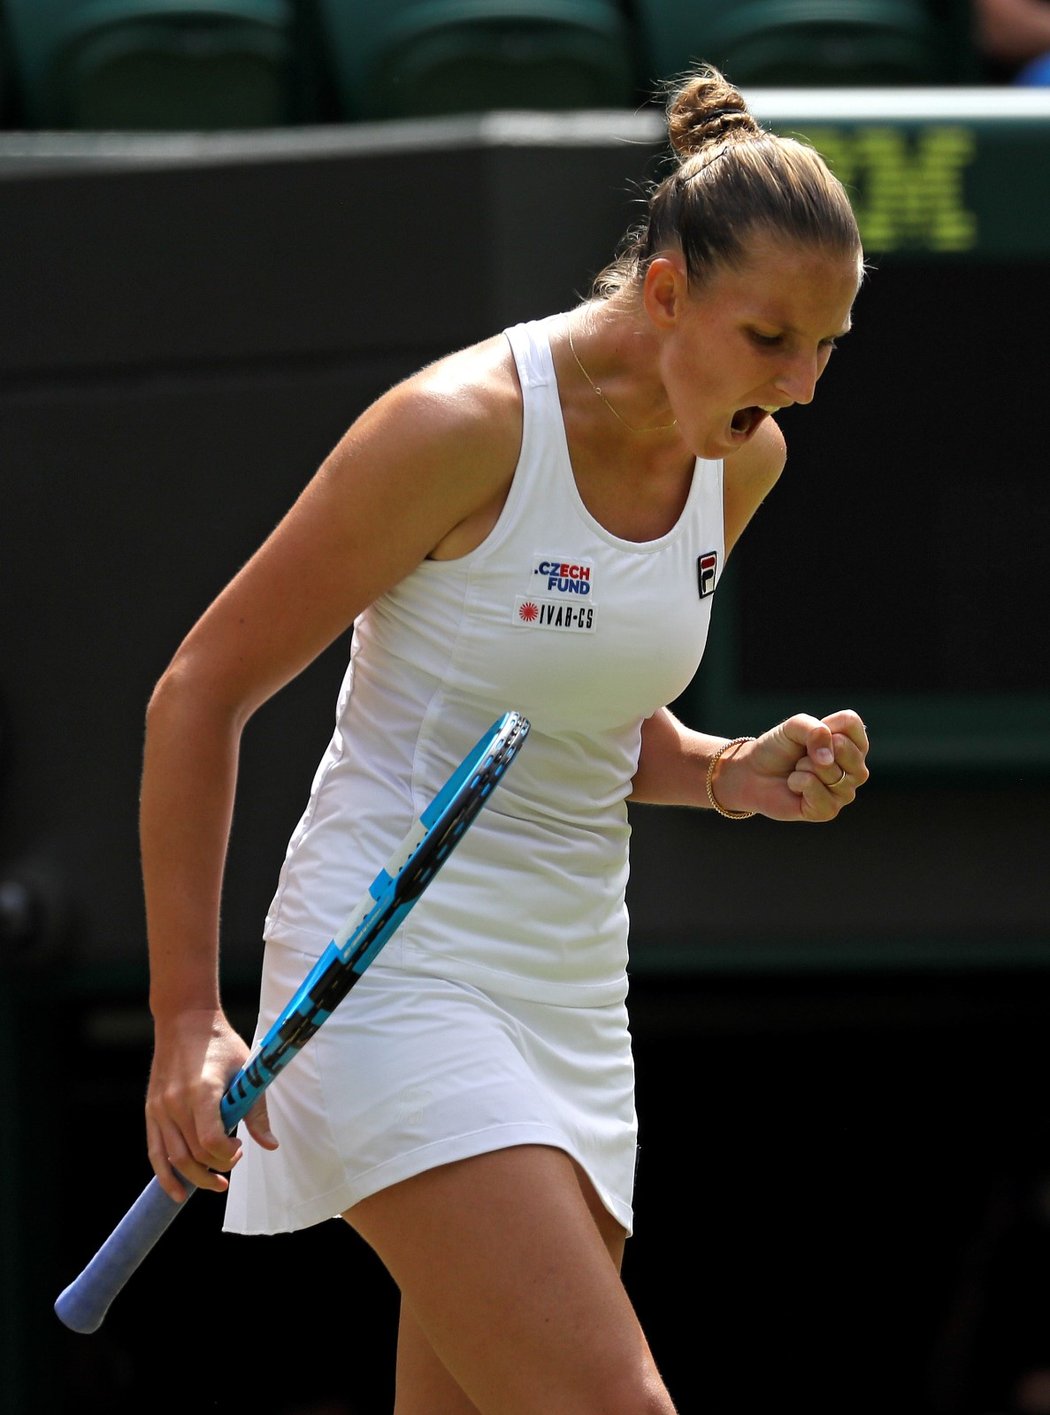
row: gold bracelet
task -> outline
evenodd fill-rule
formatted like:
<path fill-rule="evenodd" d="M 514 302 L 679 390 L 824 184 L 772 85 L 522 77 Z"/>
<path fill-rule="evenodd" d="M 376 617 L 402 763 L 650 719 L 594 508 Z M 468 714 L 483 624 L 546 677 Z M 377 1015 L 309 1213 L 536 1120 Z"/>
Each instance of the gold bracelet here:
<path fill-rule="evenodd" d="M 726 819 L 739 820 L 747 819 L 755 815 L 756 811 L 733 811 L 725 809 L 716 799 L 713 789 L 713 782 L 716 766 L 724 754 L 731 749 L 744 743 L 756 740 L 753 736 L 741 736 L 726 742 L 715 752 L 709 763 L 706 776 L 706 790 L 711 807 L 721 816 Z"/>

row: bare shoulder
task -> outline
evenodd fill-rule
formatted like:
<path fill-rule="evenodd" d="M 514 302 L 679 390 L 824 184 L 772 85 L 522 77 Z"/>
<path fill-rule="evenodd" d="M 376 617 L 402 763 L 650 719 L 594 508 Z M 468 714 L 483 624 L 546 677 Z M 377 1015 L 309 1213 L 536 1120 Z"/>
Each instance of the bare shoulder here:
<path fill-rule="evenodd" d="M 509 344 L 504 335 L 498 334 L 445 355 L 425 366 L 405 381 L 408 386 L 422 386 L 450 393 L 467 390 L 506 396 L 520 395 L 514 361 Z"/>
<path fill-rule="evenodd" d="M 448 357 L 410 377 L 381 396 L 349 428 L 272 533 L 204 614 L 179 651 L 180 665 L 223 702 L 248 713 L 289 680 L 350 625 L 366 607 L 416 569 L 429 556 L 462 554 L 481 539 L 502 504 L 516 465 L 521 432 L 521 406 L 513 362 L 505 340 L 492 340 Z"/>
<path fill-rule="evenodd" d="M 390 390 L 371 410 L 381 420 L 390 415 L 397 419 L 405 436 L 419 438 L 454 436 L 460 456 L 469 451 L 491 452 L 503 444 L 521 439 L 521 395 L 510 347 L 500 335 L 442 357 L 418 371 Z"/>
<path fill-rule="evenodd" d="M 520 453 L 523 417 L 521 392 L 512 353 L 505 338 L 500 335 L 441 358 L 399 384 L 373 406 L 347 436 L 350 449 L 360 436 L 370 445 L 368 462 L 403 483 L 405 493 L 432 508 L 429 524 L 435 533 L 426 554 L 432 559 L 456 558 L 474 549 L 494 526 L 507 496 Z"/>
<path fill-rule="evenodd" d="M 396 516 L 404 545 L 420 558 L 463 554 L 481 539 L 502 506 L 517 466 L 522 434 L 522 400 L 512 353 L 504 336 L 496 336 L 436 360 L 389 389 L 354 421 L 322 467 L 315 490 L 323 490 L 344 516 Z M 416 536 L 406 534 L 414 524 Z"/>
<path fill-rule="evenodd" d="M 773 418 L 766 418 L 750 442 L 725 460 L 723 492 L 726 554 L 731 549 L 760 505 L 779 478 L 786 462 L 786 444 L 782 433 Z"/>
<path fill-rule="evenodd" d="M 332 453 L 322 471 L 359 489 L 380 482 L 394 498 L 410 492 L 416 503 L 432 499 L 440 530 L 442 521 L 451 516 L 451 525 L 512 476 L 520 444 L 522 419 L 521 400 L 512 356 L 505 340 L 497 336 L 439 359 L 400 381 L 377 399 L 354 421 Z"/>

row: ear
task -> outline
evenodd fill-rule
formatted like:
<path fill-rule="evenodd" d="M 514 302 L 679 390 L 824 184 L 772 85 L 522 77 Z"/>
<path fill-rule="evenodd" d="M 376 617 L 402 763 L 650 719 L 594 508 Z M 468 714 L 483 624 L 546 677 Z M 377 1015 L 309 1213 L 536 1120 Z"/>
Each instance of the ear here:
<path fill-rule="evenodd" d="M 654 325 L 660 329 L 667 330 L 673 327 L 676 322 L 687 291 L 687 281 L 684 260 L 679 253 L 670 253 L 653 258 L 645 273 L 642 292 L 643 304 Z"/>

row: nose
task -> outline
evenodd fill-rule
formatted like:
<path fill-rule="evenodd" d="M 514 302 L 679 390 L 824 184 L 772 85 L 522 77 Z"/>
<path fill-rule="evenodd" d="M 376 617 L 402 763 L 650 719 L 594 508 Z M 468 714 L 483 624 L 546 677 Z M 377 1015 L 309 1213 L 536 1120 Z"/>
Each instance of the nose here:
<path fill-rule="evenodd" d="M 808 404 L 812 402 L 815 394 L 815 387 L 821 372 L 817 357 L 801 353 L 782 369 L 776 381 L 777 391 L 793 403 Z"/>

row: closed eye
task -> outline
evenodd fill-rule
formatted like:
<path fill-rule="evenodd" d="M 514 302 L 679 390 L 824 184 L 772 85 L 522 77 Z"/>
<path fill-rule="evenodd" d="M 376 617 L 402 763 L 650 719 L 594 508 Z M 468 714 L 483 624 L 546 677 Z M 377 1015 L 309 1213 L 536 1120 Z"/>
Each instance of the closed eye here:
<path fill-rule="evenodd" d="M 784 341 L 784 335 L 766 335 L 756 331 L 751 331 L 751 337 L 755 343 L 764 348 L 771 348 L 780 347 Z M 839 346 L 838 337 L 830 337 L 820 341 L 821 349 L 834 350 Z"/>

